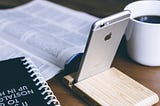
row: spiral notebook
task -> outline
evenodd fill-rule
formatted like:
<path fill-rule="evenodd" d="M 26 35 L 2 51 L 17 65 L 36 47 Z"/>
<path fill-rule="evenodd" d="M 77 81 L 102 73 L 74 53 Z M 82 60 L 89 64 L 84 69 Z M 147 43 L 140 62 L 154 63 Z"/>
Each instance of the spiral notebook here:
<path fill-rule="evenodd" d="M 29 58 L 19 57 L 20 58 L 16 58 L 3 61 L 0 62 L 0 106 L 59 106 L 60 104 L 56 97 L 51 90 L 47 83 L 45 82 L 44 81 L 40 74 L 36 73 L 38 72 L 36 67 Z"/>

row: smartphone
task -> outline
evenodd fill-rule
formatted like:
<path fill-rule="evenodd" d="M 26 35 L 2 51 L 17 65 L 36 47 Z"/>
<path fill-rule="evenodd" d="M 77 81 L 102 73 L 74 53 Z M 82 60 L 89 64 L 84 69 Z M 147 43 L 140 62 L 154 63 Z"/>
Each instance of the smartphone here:
<path fill-rule="evenodd" d="M 130 13 L 129 11 L 122 11 L 122 12 L 115 14 L 99 20 L 94 23 L 93 23 L 87 43 L 85 49 L 84 53 L 82 57 L 80 65 L 75 81 L 78 82 L 94 75 L 102 72 L 105 71 L 110 68 L 115 55 L 122 37 L 125 31 L 128 21 L 129 21 Z"/>

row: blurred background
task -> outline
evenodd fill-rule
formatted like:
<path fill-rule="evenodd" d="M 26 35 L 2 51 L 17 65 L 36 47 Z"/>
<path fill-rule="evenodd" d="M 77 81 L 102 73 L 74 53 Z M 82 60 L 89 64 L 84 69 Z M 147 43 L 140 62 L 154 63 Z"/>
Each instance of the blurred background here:
<path fill-rule="evenodd" d="M 137 0 L 47 0 L 50 1 L 63 5 L 67 6 L 67 7 L 82 11 L 84 11 L 90 14 L 94 15 L 98 17 L 104 17 L 120 11 L 123 10 L 124 7 L 131 2 L 135 1 Z M 0 0 L 0 8 L 3 9 L 16 7 L 16 6 L 24 4 L 30 1 L 33 1 L 31 0 Z"/>

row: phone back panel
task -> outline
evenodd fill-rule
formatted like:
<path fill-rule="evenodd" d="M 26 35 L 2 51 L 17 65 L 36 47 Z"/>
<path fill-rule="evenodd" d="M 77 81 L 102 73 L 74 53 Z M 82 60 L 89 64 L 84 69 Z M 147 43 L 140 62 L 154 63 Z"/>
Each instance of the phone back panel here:
<path fill-rule="evenodd" d="M 105 71 L 110 68 L 111 65 L 114 57 L 115 55 L 120 42 L 123 35 L 129 19 L 129 15 L 130 16 L 128 11 L 124 11 L 124 12 L 119 13 L 108 17 L 100 20 L 94 23 L 90 32 L 90 34 L 85 50 L 83 58 L 82 56 L 82 61 L 79 70 L 76 80 L 79 81 L 80 81 L 94 75 L 99 73 Z"/>

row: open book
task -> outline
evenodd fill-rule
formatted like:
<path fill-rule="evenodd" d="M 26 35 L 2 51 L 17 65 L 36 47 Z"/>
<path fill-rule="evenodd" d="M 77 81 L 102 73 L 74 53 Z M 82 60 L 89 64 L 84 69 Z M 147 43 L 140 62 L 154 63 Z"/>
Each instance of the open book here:
<path fill-rule="evenodd" d="M 66 63 L 69 59 L 75 55 L 84 51 L 84 50 L 92 23 L 99 18 L 92 16 L 85 13 L 73 10 L 44 0 L 35 0 L 23 5 L 15 8 L 3 10 L 0 11 L 0 60 L 3 60 L 11 58 L 19 57 L 21 56 L 30 57 L 35 64 L 39 69 L 43 77 L 47 80 L 51 78 L 60 72 L 64 67 Z"/>

